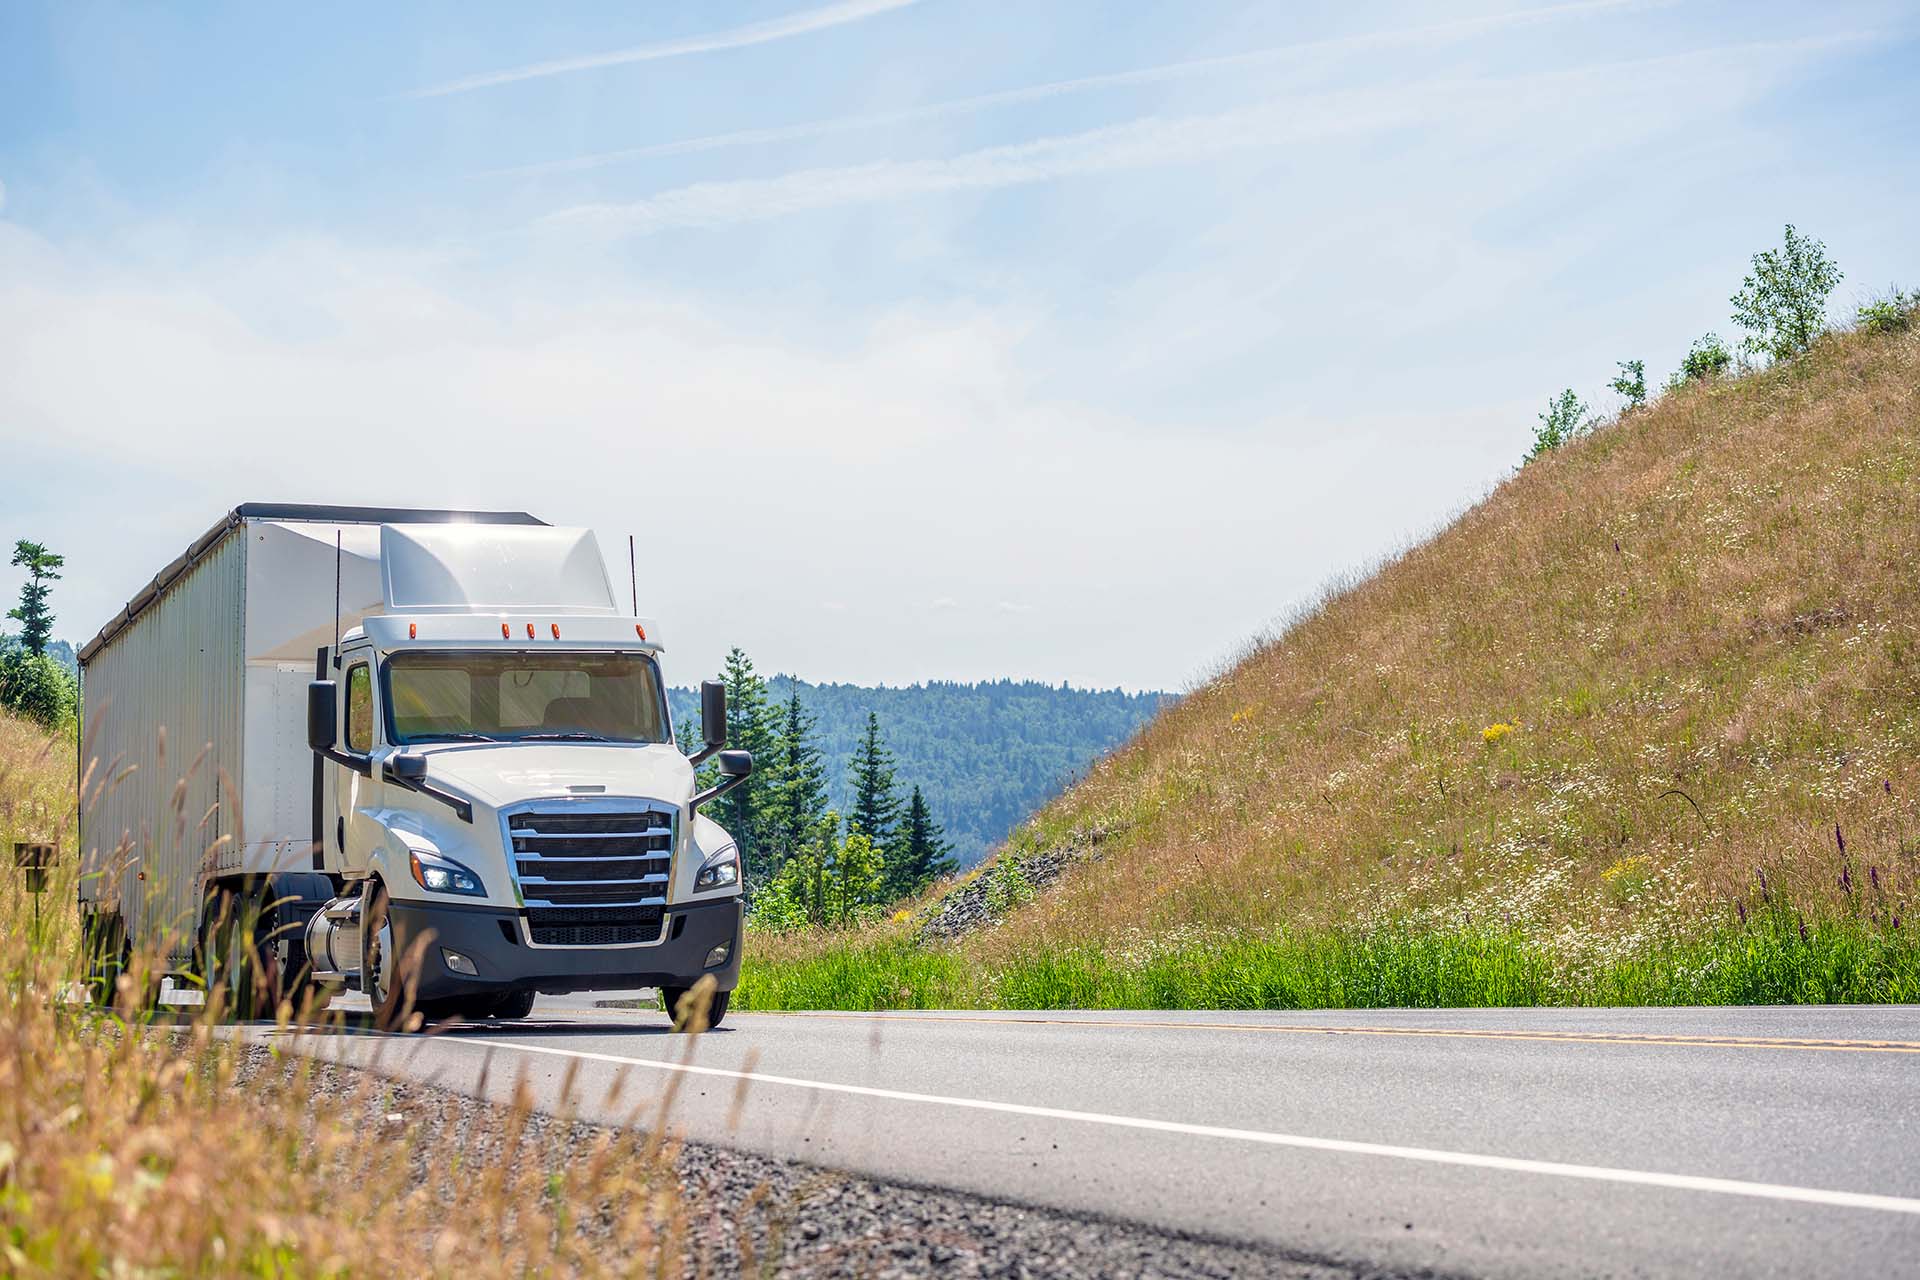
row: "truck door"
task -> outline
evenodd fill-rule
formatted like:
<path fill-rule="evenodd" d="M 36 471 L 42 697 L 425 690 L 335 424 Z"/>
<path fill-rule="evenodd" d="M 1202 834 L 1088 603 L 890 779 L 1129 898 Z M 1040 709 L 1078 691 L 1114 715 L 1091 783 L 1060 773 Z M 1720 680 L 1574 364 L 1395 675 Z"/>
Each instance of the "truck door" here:
<path fill-rule="evenodd" d="M 380 781 L 357 768 L 328 764 L 332 785 L 328 788 L 324 835 L 328 848 L 328 862 L 350 880 L 366 875 L 371 835 L 363 829 L 371 820 L 361 815 L 380 803 Z M 339 681 L 341 750 L 373 769 L 377 734 L 377 695 L 371 646 L 360 645 L 342 651 L 342 673 Z"/>

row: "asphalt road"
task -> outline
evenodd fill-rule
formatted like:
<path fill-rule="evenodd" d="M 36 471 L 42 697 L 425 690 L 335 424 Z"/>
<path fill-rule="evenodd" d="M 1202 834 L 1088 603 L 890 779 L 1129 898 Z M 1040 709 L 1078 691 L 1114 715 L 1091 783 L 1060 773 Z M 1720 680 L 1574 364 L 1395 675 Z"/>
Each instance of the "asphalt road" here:
<path fill-rule="evenodd" d="M 678 1083 L 671 1119 L 689 1138 L 870 1175 L 1239 1242 L 1366 1271 L 1495 1275 L 1909 1275 L 1920 1269 L 1920 1007 L 1842 1009 L 1381 1011 L 1347 1013 L 733 1014 L 723 1029 L 694 1040 L 670 1033 L 659 1013 L 543 996 L 532 1020 L 411 1038 L 349 1033 L 319 1038 L 315 1051 L 472 1092 L 489 1064 L 489 1092 L 504 1099 L 522 1071 L 543 1107 L 557 1106 L 566 1073 L 576 1071 L 574 1107 L 587 1118 L 619 1121 L 644 1097 Z M 608 1086 L 625 1074 L 625 1098 L 608 1105 Z"/>

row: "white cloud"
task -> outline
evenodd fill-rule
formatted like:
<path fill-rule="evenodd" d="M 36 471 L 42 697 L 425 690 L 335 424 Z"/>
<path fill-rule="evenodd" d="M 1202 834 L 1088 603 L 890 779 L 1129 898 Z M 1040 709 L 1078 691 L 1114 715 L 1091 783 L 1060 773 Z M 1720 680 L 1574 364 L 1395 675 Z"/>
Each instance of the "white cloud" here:
<path fill-rule="evenodd" d="M 599 529 L 608 554 L 638 535 L 642 610 L 662 619 L 674 679 L 698 679 L 739 643 L 765 668 L 856 681 L 1018 676 L 1134 686 L 1178 684 L 1337 564 L 1350 563 L 1489 475 L 1492 455 L 1423 419 L 1386 461 L 1363 423 L 1337 431 L 1280 416 L 1239 437 L 1149 429 L 1036 393 L 1019 360 L 1026 318 L 977 307 L 856 317 L 834 348 L 817 345 L 817 326 L 665 296 L 622 302 L 589 280 L 501 266 L 477 281 L 434 261 L 319 241 L 259 244 L 232 258 L 141 264 L 58 246 L 0 222 L 0 452 L 43 475 L 60 500 L 20 514 L 71 566 L 59 595 L 63 634 L 81 640 L 224 509 L 247 499 L 521 509 Z M 896 602 L 936 597 L 1006 602 L 991 609 L 902 610 Z M 857 566 L 863 593 L 836 611 L 819 596 Z M 1138 645 L 1142 593 L 1151 598 L 1156 644 Z M 477 306 L 445 283 L 452 277 L 511 308 Z M 1010 608 L 1046 600 L 1044 630 Z M 1180 502 L 1141 502 L 1141 477 Z M 1502 464 L 1513 447 L 1498 419 L 1492 441 Z M 307 308 L 297 327 L 284 323 L 288 298 Z"/>
<path fill-rule="evenodd" d="M 845 0 L 827 7 L 703 35 L 603 53 L 553 60 L 466 77 L 413 91 L 403 97 L 424 98 L 450 95 L 548 76 L 744 47 L 777 41 L 860 20 L 911 5 L 917 0 Z"/>

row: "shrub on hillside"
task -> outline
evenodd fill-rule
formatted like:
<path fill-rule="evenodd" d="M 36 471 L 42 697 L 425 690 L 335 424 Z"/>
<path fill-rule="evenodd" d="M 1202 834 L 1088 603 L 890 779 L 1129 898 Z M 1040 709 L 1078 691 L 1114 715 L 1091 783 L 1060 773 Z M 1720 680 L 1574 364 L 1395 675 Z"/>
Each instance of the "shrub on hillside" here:
<path fill-rule="evenodd" d="M 1860 306 L 1856 313 L 1856 324 L 1870 334 L 1883 335 L 1906 331 L 1912 325 L 1916 312 L 1920 310 L 1920 290 L 1907 295 L 1894 288 L 1886 296 Z"/>
<path fill-rule="evenodd" d="M 1743 351 L 1780 361 L 1804 351 L 1826 328 L 1826 300 L 1844 276 L 1827 254 L 1824 242 L 1801 236 L 1792 224 L 1786 224 L 1783 247 L 1754 255 L 1751 272 L 1731 299 L 1735 322 L 1749 333 L 1741 344 Z"/>
<path fill-rule="evenodd" d="M 1619 373 L 1610 384 L 1611 388 L 1625 400 L 1627 410 L 1639 409 L 1645 405 L 1647 397 L 1644 360 L 1618 361 Z"/>
<path fill-rule="evenodd" d="M 9 644 L 0 649 L 0 707 L 52 729 L 59 729 L 75 719 L 78 702 L 77 682 L 57 661 L 43 654 L 35 654 L 18 645 Z"/>
<path fill-rule="evenodd" d="M 1568 442 L 1584 429 L 1584 421 L 1588 406 L 1580 400 L 1572 389 L 1568 388 L 1550 401 L 1548 410 L 1539 415 L 1540 425 L 1536 428 L 1534 442 L 1526 460 L 1530 461 Z"/>
<path fill-rule="evenodd" d="M 1717 334 L 1710 331 L 1695 341 L 1667 386 L 1671 389 L 1691 382 L 1702 381 L 1721 376 L 1732 366 L 1733 357 Z"/>

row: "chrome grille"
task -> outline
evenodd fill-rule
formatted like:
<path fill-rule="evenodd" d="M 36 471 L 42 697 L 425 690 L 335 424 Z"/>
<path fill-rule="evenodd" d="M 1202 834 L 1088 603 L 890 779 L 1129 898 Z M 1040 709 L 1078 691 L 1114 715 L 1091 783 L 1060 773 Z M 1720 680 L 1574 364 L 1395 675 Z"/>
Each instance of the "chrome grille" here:
<path fill-rule="evenodd" d="M 540 945 L 614 945 L 653 942 L 660 936 L 674 844 L 675 816 L 670 809 L 642 807 L 608 812 L 602 800 L 589 810 L 560 802 L 507 815 L 512 862 L 527 914 L 532 941 Z"/>

